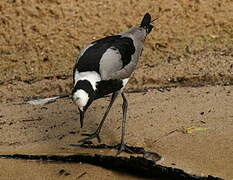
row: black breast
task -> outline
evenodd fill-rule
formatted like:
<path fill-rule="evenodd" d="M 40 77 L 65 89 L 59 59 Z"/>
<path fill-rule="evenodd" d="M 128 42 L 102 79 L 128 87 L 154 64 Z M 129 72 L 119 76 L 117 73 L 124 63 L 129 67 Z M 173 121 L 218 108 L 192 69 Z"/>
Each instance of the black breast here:
<path fill-rule="evenodd" d="M 72 91 L 72 95 L 78 90 L 80 89 L 86 91 L 89 97 L 89 98 L 94 97 L 94 93 L 95 93 L 90 82 L 87 80 L 79 80 L 75 85 Z"/>
<path fill-rule="evenodd" d="M 123 83 L 122 80 L 114 79 L 116 80 L 106 80 L 98 82 L 96 88 L 97 86 L 97 89 L 95 95 L 95 99 L 97 99 L 109 94 L 115 92 L 119 90 L 123 87 Z"/>
<path fill-rule="evenodd" d="M 84 53 L 79 59 L 78 62 L 75 67 L 79 72 L 91 71 L 95 71 L 99 73 L 99 64 L 101 59 L 103 55 L 107 50 L 108 48 L 113 47 L 114 47 L 119 50 L 120 53 L 122 58 L 123 66 L 123 67 L 128 64 L 131 60 L 131 55 L 134 54 L 135 50 L 134 44 L 132 39 L 127 37 L 123 37 L 120 35 L 115 35 L 113 36 L 109 36 L 93 42 L 94 45 L 88 48 Z"/>

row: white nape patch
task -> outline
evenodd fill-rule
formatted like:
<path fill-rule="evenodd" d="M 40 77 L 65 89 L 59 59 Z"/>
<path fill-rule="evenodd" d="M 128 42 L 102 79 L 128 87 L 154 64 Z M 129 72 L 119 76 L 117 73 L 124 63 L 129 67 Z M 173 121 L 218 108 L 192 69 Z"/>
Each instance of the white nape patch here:
<path fill-rule="evenodd" d="M 125 87 L 129 79 L 130 78 L 125 78 L 127 79 L 123 79 L 123 89 Z"/>
<path fill-rule="evenodd" d="M 84 111 L 83 110 L 83 107 L 86 106 L 87 103 L 89 99 L 88 93 L 83 90 L 80 89 L 78 90 L 74 93 L 73 98 L 74 102 L 79 106 L 80 110 Z"/>
<path fill-rule="evenodd" d="M 82 72 L 78 72 L 76 69 L 75 76 L 75 83 L 76 85 L 77 81 L 82 80 L 87 80 L 91 83 L 93 90 L 96 90 L 96 82 L 100 81 L 101 80 L 100 76 L 97 72 L 93 71 Z"/>

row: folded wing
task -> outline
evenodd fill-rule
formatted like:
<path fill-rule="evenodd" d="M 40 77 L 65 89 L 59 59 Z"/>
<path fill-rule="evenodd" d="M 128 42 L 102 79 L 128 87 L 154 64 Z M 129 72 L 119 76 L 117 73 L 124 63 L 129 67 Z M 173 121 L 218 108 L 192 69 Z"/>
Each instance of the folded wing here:
<path fill-rule="evenodd" d="M 111 79 L 112 75 L 120 71 L 131 62 L 132 58 L 132 56 L 135 52 L 135 49 L 134 44 L 132 39 L 128 37 L 124 37 L 120 35 L 115 35 L 113 36 L 109 36 L 96 41 L 87 46 L 79 57 L 75 66 L 74 72 L 75 71 L 82 72 L 91 71 L 95 71 L 100 74 L 102 80 L 106 80 Z M 130 76 L 131 72 L 129 72 L 127 76 Z M 116 77 L 113 79 L 122 79 L 117 77 Z"/>

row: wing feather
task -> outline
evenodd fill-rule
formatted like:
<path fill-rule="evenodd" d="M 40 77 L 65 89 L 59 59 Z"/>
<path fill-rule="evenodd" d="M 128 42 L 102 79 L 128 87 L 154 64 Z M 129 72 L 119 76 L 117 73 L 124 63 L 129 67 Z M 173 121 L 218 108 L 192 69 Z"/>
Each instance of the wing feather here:
<path fill-rule="evenodd" d="M 135 49 L 133 41 L 131 38 L 120 35 L 112 35 L 114 36 L 109 36 L 98 40 L 93 42 L 81 51 L 74 69 L 74 73 L 77 69 L 78 72 L 95 71 L 100 74 L 102 79 L 105 80 L 110 79 L 112 75 L 119 71 L 123 68 L 130 64 L 132 59 L 132 55 L 135 53 Z M 128 77 L 129 77 L 132 72 L 128 70 L 128 75 L 124 75 Z M 121 79 L 119 76 L 119 78 L 115 76 L 115 79 Z"/>

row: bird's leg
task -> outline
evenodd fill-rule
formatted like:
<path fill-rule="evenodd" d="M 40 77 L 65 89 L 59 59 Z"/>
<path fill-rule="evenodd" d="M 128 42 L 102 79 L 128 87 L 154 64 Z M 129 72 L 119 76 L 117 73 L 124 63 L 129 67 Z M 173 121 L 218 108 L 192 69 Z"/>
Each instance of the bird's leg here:
<path fill-rule="evenodd" d="M 119 93 L 119 91 L 115 92 L 112 95 L 111 100 L 103 117 L 98 127 L 94 133 L 90 134 L 83 134 L 81 135 L 87 136 L 89 136 L 85 138 L 80 140 L 79 142 L 84 142 L 91 139 L 96 138 L 97 138 L 97 139 L 100 144 L 101 140 L 99 136 L 99 134 L 103 125 L 104 122 L 113 104 L 116 98 Z"/>
<path fill-rule="evenodd" d="M 121 94 L 123 99 L 122 109 L 123 113 L 122 128 L 121 139 L 121 143 L 119 144 L 119 148 L 117 153 L 116 156 L 119 155 L 119 154 L 127 149 L 128 152 L 133 152 L 128 148 L 127 147 L 124 141 L 125 132 L 125 128 L 127 116 L 128 104 L 127 100 L 124 94 L 123 95 L 123 91 Z"/>

